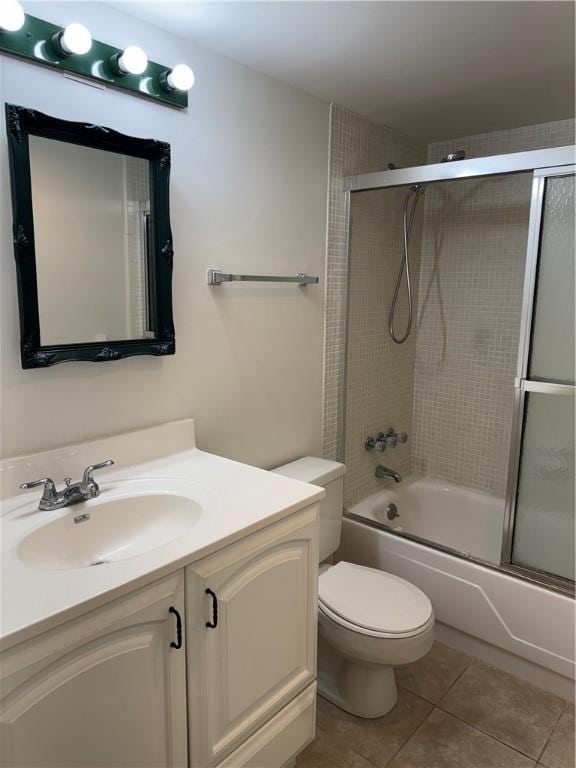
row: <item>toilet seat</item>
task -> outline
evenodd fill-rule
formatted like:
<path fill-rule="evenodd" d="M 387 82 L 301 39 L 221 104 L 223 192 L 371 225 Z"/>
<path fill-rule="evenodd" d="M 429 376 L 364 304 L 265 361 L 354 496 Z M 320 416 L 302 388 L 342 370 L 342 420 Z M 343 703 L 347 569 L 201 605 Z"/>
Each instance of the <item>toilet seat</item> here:
<path fill-rule="evenodd" d="M 375 637 L 397 639 L 414 636 L 427 631 L 434 622 L 433 610 L 429 599 L 418 587 L 397 576 L 371 568 L 345 562 L 341 562 L 321 572 L 319 580 L 319 609 L 334 622 L 352 631 Z"/>

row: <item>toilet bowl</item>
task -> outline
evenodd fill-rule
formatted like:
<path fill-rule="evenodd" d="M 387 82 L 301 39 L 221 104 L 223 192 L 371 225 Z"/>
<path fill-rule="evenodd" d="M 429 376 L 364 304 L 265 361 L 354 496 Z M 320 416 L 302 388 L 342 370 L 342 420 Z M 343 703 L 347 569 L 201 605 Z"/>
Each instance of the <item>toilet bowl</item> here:
<path fill-rule="evenodd" d="M 319 693 L 341 708 L 357 716 L 372 718 L 383 716 L 395 706 L 398 697 L 393 667 L 417 661 L 430 650 L 433 640 L 434 616 L 431 603 L 424 593 L 412 584 L 396 576 L 378 570 L 340 561 L 336 566 L 323 566 L 319 577 L 318 652 Z"/>
<path fill-rule="evenodd" d="M 326 496 L 320 503 L 319 559 L 321 563 L 318 590 L 318 690 L 320 695 L 347 711 L 360 717 L 377 718 L 389 712 L 396 705 L 397 697 L 394 667 L 416 661 L 430 650 L 433 640 L 434 616 L 431 602 L 420 589 L 400 577 L 369 567 L 343 562 L 332 565 L 325 561 L 336 552 L 340 542 L 343 507 L 343 490 L 344 464 L 306 456 L 273 471 L 292 478 L 322 486 L 326 489 Z"/>

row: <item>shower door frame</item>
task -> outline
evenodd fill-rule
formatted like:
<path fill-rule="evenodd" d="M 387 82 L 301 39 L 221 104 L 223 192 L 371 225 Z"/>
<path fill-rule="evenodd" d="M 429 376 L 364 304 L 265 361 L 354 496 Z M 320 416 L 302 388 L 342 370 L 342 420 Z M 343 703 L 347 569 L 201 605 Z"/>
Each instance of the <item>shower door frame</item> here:
<path fill-rule="evenodd" d="M 407 533 L 398 534 L 432 547 L 522 579 L 574 596 L 574 582 L 534 569 L 514 565 L 511 561 L 516 505 L 516 497 L 522 436 L 525 391 L 533 391 L 568 395 L 574 394 L 575 386 L 525 380 L 529 356 L 540 237 L 544 189 L 547 177 L 574 173 L 576 166 L 576 145 L 556 147 L 405 168 L 345 177 L 343 186 L 346 205 L 348 262 L 350 266 L 351 217 L 352 213 L 351 196 L 357 192 L 395 188 L 419 184 L 455 181 L 466 179 L 524 173 L 532 173 L 532 187 L 517 369 L 515 384 L 504 520 L 500 563 L 489 562 Z M 372 521 L 365 521 L 354 515 L 350 515 L 356 520 L 392 532 L 391 527 Z M 345 407 L 343 402 L 340 407 L 343 429 L 345 429 Z M 343 368 L 346 379 L 346 364 L 344 359 Z"/>
<path fill-rule="evenodd" d="M 572 397 L 576 396 L 576 385 L 534 380 L 529 377 L 529 366 L 531 347 L 543 218 L 545 190 L 547 178 L 576 174 L 576 164 L 536 169 L 533 174 L 524 285 L 516 378 L 514 384 L 514 400 L 507 482 L 506 501 L 501 556 L 501 568 L 515 574 L 533 577 L 535 573 L 543 583 L 573 593 L 575 584 L 571 580 L 536 569 L 516 564 L 512 561 L 517 502 L 517 497 L 524 426 L 526 392 Z"/>

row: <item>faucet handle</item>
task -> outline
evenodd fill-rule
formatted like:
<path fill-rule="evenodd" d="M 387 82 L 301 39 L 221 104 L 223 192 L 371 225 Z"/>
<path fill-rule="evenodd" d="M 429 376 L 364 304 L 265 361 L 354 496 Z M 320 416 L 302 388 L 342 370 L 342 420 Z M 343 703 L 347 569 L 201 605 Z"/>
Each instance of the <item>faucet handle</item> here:
<path fill-rule="evenodd" d="M 93 465 L 88 466 L 84 471 L 83 476 L 83 484 L 87 485 L 94 482 L 93 476 L 93 472 L 113 465 L 115 463 L 112 459 L 108 459 L 104 461 Z"/>
<path fill-rule="evenodd" d="M 46 501 L 51 501 L 56 495 L 56 490 L 54 482 L 51 478 L 43 478 L 36 480 L 20 484 L 20 489 L 27 490 L 43 485 L 44 489 L 42 499 Z"/>
<path fill-rule="evenodd" d="M 366 450 L 371 450 L 375 449 L 381 452 L 385 450 L 386 444 L 383 433 L 377 433 L 376 437 L 370 436 L 365 440 L 364 446 Z"/>

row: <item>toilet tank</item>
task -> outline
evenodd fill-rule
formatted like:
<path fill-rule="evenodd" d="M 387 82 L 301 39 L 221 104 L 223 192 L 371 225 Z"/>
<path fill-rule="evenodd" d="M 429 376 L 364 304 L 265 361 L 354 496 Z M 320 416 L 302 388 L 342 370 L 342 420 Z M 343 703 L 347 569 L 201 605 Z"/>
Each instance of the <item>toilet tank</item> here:
<path fill-rule="evenodd" d="M 294 479 L 323 487 L 326 491 L 325 497 L 320 504 L 319 562 L 323 561 L 336 551 L 340 543 L 343 508 L 343 489 L 345 469 L 345 465 L 340 463 L 324 459 L 312 457 L 304 457 L 272 470 L 274 472 Z"/>

